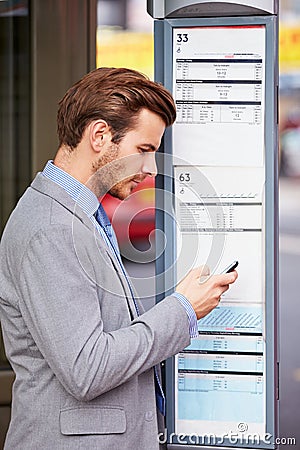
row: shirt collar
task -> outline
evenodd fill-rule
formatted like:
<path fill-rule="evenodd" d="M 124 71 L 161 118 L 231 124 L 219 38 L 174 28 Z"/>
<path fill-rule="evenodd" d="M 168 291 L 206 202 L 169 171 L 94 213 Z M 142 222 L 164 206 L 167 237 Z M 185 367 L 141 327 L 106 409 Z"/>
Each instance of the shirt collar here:
<path fill-rule="evenodd" d="M 53 164 L 53 160 L 49 160 L 43 170 L 42 175 L 43 175 L 57 184 L 63 188 L 71 197 L 82 210 L 90 217 L 94 215 L 97 210 L 99 206 L 99 202 L 95 194 L 89 189 L 69 174 L 60 168 Z"/>

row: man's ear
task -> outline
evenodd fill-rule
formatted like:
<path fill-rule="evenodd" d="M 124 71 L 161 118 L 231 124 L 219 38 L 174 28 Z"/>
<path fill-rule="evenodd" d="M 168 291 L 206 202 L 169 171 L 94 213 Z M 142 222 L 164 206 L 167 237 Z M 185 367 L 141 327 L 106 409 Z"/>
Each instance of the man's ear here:
<path fill-rule="evenodd" d="M 111 137 L 112 137 L 109 125 L 107 123 L 105 120 L 100 119 L 98 120 L 92 121 L 89 126 L 89 136 L 90 144 L 94 151 L 98 153 L 102 151 L 103 147 L 108 143 L 111 142 Z"/>

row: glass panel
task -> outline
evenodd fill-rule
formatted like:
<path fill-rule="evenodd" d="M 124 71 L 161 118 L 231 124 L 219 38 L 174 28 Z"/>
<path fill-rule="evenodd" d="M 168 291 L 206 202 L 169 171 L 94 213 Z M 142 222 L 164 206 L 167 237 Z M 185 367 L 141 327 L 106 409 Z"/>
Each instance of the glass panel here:
<path fill-rule="evenodd" d="M 29 48 L 30 44 L 29 33 L 28 1 L 14 0 L 14 1 L 0 1 L 0 133 L 0 235 L 11 211 L 14 207 L 18 199 L 28 184 L 31 176 L 30 169 L 30 69 Z M 4 351 L 1 333 L 0 334 L 0 368 L 9 367 Z"/>
<path fill-rule="evenodd" d="M 27 1 L 0 1 L 0 131 L 0 233 L 6 221 L 17 200 L 27 185 L 30 178 L 30 159 L 29 155 L 30 147 L 29 140 L 30 127 L 29 108 L 30 92 L 29 69 L 29 22 Z"/>

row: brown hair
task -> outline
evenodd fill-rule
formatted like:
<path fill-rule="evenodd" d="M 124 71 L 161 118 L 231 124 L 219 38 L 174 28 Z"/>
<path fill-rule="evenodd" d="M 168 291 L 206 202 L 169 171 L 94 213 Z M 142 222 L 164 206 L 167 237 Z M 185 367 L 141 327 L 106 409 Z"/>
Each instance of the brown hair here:
<path fill-rule="evenodd" d="M 84 131 L 91 121 L 99 119 L 105 120 L 111 128 L 113 142 L 118 143 L 128 131 L 134 128 L 139 111 L 145 108 L 159 115 L 168 127 L 175 121 L 176 115 L 175 104 L 169 91 L 160 84 L 149 80 L 146 76 L 134 70 L 123 68 L 99 68 L 89 73 L 70 88 L 60 102 L 57 117 L 57 129 L 59 140 L 59 145 L 66 145 L 73 149 L 81 142 Z"/>

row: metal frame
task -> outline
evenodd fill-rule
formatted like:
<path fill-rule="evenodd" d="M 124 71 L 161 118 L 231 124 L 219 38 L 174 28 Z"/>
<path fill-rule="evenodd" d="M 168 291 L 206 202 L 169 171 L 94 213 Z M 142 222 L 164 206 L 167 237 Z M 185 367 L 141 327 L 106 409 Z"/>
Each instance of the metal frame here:
<path fill-rule="evenodd" d="M 194 19 L 165 19 L 161 21 L 155 21 L 155 80 L 162 82 L 171 92 L 173 88 L 172 79 L 172 36 L 173 28 L 198 26 L 265 25 L 266 29 L 266 72 L 265 77 L 267 81 L 265 89 L 266 106 L 265 113 L 265 171 L 266 176 L 265 193 L 265 256 L 266 262 L 265 275 L 266 289 L 265 293 L 266 297 L 265 319 L 266 331 L 266 432 L 271 434 L 275 438 L 278 434 L 278 367 L 279 363 L 278 358 L 277 316 L 278 304 L 278 176 L 277 153 L 278 98 L 277 29 L 277 16 L 252 16 L 248 17 L 200 18 Z M 159 210 L 156 220 L 156 228 L 167 232 L 168 239 L 165 251 L 157 261 L 157 274 L 163 274 L 172 264 L 175 257 L 174 243 L 176 239 L 174 224 L 170 219 L 170 206 L 167 202 L 166 193 L 163 198 L 158 196 L 156 205 Z M 168 402 L 168 412 L 166 420 L 168 435 L 174 431 L 175 427 L 174 409 L 175 405 L 174 394 L 174 378 L 175 374 L 174 357 L 166 361 L 165 371 L 166 383 L 165 389 Z M 171 193 L 174 189 L 170 176 L 159 176 L 157 187 Z M 171 131 L 167 130 L 161 150 L 168 154 L 172 154 L 172 140 Z M 170 293 L 165 288 L 170 285 L 159 277 L 157 288 L 158 292 Z M 168 167 L 163 159 L 160 173 L 172 174 L 172 167 Z M 167 446 L 169 450 L 182 450 L 184 446 L 177 444 Z M 243 445 L 243 448 L 276 448 L 275 444 L 265 447 L 261 445 L 254 447 Z M 187 449 L 211 448 L 211 447 L 188 445 Z M 230 445 L 229 448 L 239 448 L 238 445 Z M 162 299 L 164 295 L 159 295 L 157 301 Z M 228 447 L 216 447 L 222 449 Z"/>
<path fill-rule="evenodd" d="M 241 16 L 245 15 L 274 14 L 278 13 L 278 0 L 239 0 L 238 2 L 235 0 L 147 0 L 147 9 L 149 14 L 155 19 L 196 17 L 214 16 L 226 16 L 230 15 Z"/>

